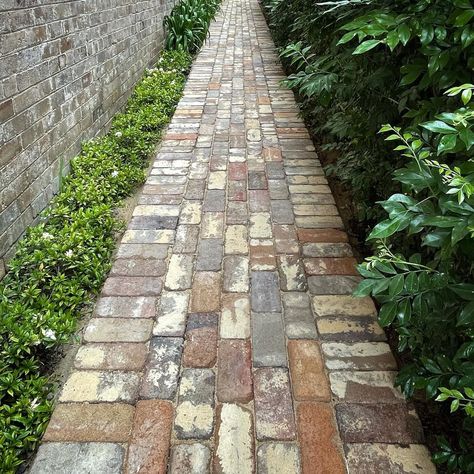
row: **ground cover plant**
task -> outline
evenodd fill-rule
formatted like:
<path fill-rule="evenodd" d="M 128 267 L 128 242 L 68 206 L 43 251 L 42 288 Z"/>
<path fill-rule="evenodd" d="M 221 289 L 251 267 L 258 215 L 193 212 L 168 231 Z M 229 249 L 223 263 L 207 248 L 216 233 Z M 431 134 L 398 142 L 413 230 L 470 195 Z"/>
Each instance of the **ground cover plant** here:
<path fill-rule="evenodd" d="M 0 285 L 0 472 L 14 472 L 20 466 L 25 455 L 35 447 L 44 432 L 52 410 L 52 395 L 55 389 L 48 375 L 51 350 L 68 341 L 74 333 L 81 309 L 100 288 L 110 268 L 110 260 L 115 244 L 114 232 L 121 226 L 113 210 L 144 181 L 148 158 L 181 97 L 191 60 L 190 55 L 184 51 L 163 51 L 154 68 L 147 70 L 131 96 L 124 111 L 115 117 L 109 133 L 83 144 L 82 153 L 71 161 L 71 172 L 62 180 L 60 192 L 42 215 L 39 224 L 28 229 L 8 267 L 8 272 Z"/>
<path fill-rule="evenodd" d="M 264 6 L 275 40 L 281 48 L 281 56 L 290 74 L 285 84 L 297 92 L 307 123 L 321 140 L 321 149 L 337 156 L 327 169 L 329 173 L 348 185 L 356 203 L 356 219 L 373 252 L 358 269 L 365 278 L 356 294 L 374 296 L 380 305 L 380 323 L 395 333 L 403 364 L 397 382 L 407 397 L 423 395 L 439 408 L 439 426 L 429 425 L 437 437 L 434 459 L 444 470 L 474 473 L 474 281 L 473 277 L 474 239 L 473 85 L 474 9 L 470 0 L 340 0 L 315 2 L 311 0 L 263 0 Z"/>

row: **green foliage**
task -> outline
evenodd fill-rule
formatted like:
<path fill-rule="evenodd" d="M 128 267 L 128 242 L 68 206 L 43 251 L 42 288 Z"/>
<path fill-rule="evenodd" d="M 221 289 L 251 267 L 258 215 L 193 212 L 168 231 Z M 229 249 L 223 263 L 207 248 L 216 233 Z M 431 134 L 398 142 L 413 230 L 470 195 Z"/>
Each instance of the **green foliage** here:
<path fill-rule="evenodd" d="M 186 51 L 192 54 L 196 52 L 200 49 L 207 37 L 209 25 L 216 13 L 220 4 L 220 0 L 181 0 L 173 9 L 170 14 L 164 18 L 164 26 L 167 32 L 166 41 L 166 47 L 169 49 L 174 49 Z"/>
<path fill-rule="evenodd" d="M 380 304 L 379 320 L 382 325 L 394 327 L 399 335 L 399 351 L 410 350 L 412 362 L 403 367 L 398 377 L 398 382 L 406 396 L 413 396 L 415 389 L 424 389 L 428 397 L 433 398 L 441 391 L 438 401 L 445 401 L 454 396 L 450 412 L 455 412 L 460 405 L 460 393 L 472 394 L 474 389 L 474 285 L 471 280 L 474 266 L 474 160 L 471 153 L 474 122 L 470 95 L 466 94 L 474 86 L 467 84 L 447 91 L 452 95 L 461 94 L 464 106 L 450 113 L 442 113 L 408 132 L 402 132 L 399 127 L 383 126 L 381 132 L 390 134 L 385 140 L 399 142 L 395 150 L 400 151 L 407 161 L 406 165 L 394 172 L 394 179 L 400 183 L 403 193 L 394 194 L 380 204 L 388 214 L 388 218 L 378 223 L 367 238 L 377 242 L 378 253 L 359 266 L 359 272 L 365 277 L 356 291 L 357 296 L 373 295 Z M 458 453 L 444 440 L 440 440 L 441 453 L 435 455 L 434 460 L 439 463 L 447 463 L 449 470 L 460 469 L 465 472 L 474 472 L 474 457 L 471 453 L 474 428 L 472 403 L 465 403 L 465 413 Z M 404 255 L 407 239 L 411 241 L 410 257 Z"/>
<path fill-rule="evenodd" d="M 104 136 L 84 143 L 82 153 L 71 161 L 71 173 L 62 179 L 61 190 L 41 217 L 41 222 L 27 231 L 9 265 L 9 271 L 0 284 L 0 468 L 1 473 L 15 472 L 25 454 L 34 448 L 44 432 L 52 410 L 51 393 L 54 389 L 47 372 L 48 351 L 68 341 L 74 332 L 81 309 L 100 288 L 110 267 L 110 259 L 115 244 L 114 233 L 120 226 L 112 210 L 144 180 L 148 158 L 180 99 L 191 59 L 187 53 L 178 51 L 164 51 L 155 68 L 147 70 L 131 96 L 124 112 L 114 118 L 110 132 Z"/>
<path fill-rule="evenodd" d="M 377 253 L 360 266 L 360 272 L 365 278 L 357 290 L 360 295 L 373 295 L 381 305 L 380 322 L 394 328 L 399 338 L 399 350 L 407 353 L 411 362 L 401 369 L 398 383 L 409 397 L 418 389 L 424 389 L 428 397 L 434 399 L 442 388 L 465 393 L 474 388 L 474 285 L 473 281 L 474 221 L 473 105 L 474 9 L 471 0 L 338 0 L 314 3 L 310 0 L 262 0 L 275 40 L 281 47 L 281 56 L 290 74 L 285 84 L 297 93 L 306 121 L 322 142 L 320 147 L 335 157 L 326 170 L 348 184 L 356 203 L 360 228 L 374 228 L 367 237 Z M 451 415 L 459 427 L 458 439 L 451 433 L 448 440 L 440 438 L 441 452 L 434 456 L 436 463 L 445 463 L 450 471 L 474 472 L 472 419 L 464 409 Z M 389 136 L 384 141 L 377 132 L 381 130 Z"/>

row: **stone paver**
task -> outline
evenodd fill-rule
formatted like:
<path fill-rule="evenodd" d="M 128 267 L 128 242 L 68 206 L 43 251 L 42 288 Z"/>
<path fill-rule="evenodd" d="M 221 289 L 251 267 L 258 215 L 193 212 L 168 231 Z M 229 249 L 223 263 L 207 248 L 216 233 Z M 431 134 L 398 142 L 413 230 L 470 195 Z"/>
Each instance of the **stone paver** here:
<path fill-rule="evenodd" d="M 195 59 L 182 98 L 160 146 L 92 316 L 85 326 L 81 344 L 30 472 L 34 474 L 65 473 L 158 474 L 252 474 L 435 473 L 416 415 L 393 384 L 398 367 L 376 318 L 376 308 L 371 299 L 350 296 L 360 280 L 355 268 L 356 262 L 326 178 L 292 92 L 280 86 L 285 77 L 258 0 L 225 0 L 209 31 L 209 39 Z"/>

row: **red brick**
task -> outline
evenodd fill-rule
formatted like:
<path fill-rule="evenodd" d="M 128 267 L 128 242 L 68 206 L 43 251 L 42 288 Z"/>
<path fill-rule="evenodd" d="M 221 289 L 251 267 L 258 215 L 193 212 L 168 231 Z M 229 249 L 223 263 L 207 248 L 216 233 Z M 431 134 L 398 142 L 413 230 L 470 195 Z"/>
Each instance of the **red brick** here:
<path fill-rule="evenodd" d="M 220 402 L 228 402 L 247 403 L 253 398 L 252 387 L 251 358 L 251 349 L 249 340 L 229 340 L 222 339 L 219 344 L 217 382 L 217 396 Z"/>
<path fill-rule="evenodd" d="M 247 174 L 247 164 L 243 162 L 236 162 L 234 163 L 229 163 L 228 168 L 228 176 L 230 180 L 246 180 Z"/>
<path fill-rule="evenodd" d="M 326 242 L 333 243 L 348 242 L 348 238 L 346 233 L 340 230 L 334 229 L 313 229 L 300 228 L 298 231 L 298 240 L 302 243 L 313 243 Z"/>
<path fill-rule="evenodd" d="M 132 433 L 128 450 L 125 470 L 126 474 L 157 474 L 166 473 L 170 443 L 173 418 L 173 408 L 170 402 L 159 400 L 142 400 L 137 402 Z"/>
<path fill-rule="evenodd" d="M 193 140 L 193 141 L 197 139 L 198 135 L 197 133 L 167 133 L 165 137 L 165 140 Z"/>
<path fill-rule="evenodd" d="M 357 262 L 355 258 L 349 257 L 345 257 L 341 258 L 309 258 L 303 259 L 305 270 L 308 275 L 358 275 L 356 268 Z"/>
<path fill-rule="evenodd" d="M 186 367 L 192 367 L 205 368 L 214 366 L 216 359 L 217 347 L 218 317 L 217 313 L 197 313 L 189 315 L 186 329 L 185 342 L 183 357 L 183 365 Z"/>
<path fill-rule="evenodd" d="M 131 405 L 122 403 L 101 403 L 97 404 L 81 403 L 61 403 L 56 406 L 42 441 L 81 442 L 127 442 L 129 438 L 132 426 L 133 417 L 135 408 Z"/>
<path fill-rule="evenodd" d="M 294 398 L 299 401 L 330 401 L 330 390 L 328 381 L 325 373 L 324 364 L 319 346 L 317 342 L 312 340 L 290 340 L 288 344 L 289 362 Z"/>
<path fill-rule="evenodd" d="M 331 405 L 323 403 L 301 402 L 297 408 L 297 414 L 298 436 L 300 444 L 302 467 L 302 474 L 345 474 L 346 471 L 342 453 L 339 445 L 339 441 Z"/>
<path fill-rule="evenodd" d="M 196 272 L 192 288 L 191 309 L 192 312 L 207 312 L 218 311 L 220 307 L 220 302 L 221 280 L 220 273 L 214 272 Z"/>

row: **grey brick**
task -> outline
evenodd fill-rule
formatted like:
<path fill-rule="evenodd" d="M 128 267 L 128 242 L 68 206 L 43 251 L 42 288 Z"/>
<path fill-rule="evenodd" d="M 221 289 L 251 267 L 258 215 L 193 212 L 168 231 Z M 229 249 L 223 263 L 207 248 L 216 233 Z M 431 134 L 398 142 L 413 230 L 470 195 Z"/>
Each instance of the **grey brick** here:
<path fill-rule="evenodd" d="M 124 449 L 120 444 L 106 443 L 58 443 L 46 443 L 40 446 L 39 450 L 30 472 L 32 474 L 56 473 L 61 474 L 97 472 L 104 474 L 117 474 L 121 472 L 124 455 Z"/>
<path fill-rule="evenodd" d="M 252 312 L 252 343 L 253 365 L 256 367 L 284 367 L 288 366 L 282 317 L 281 313 L 258 313 Z"/>
<path fill-rule="evenodd" d="M 276 272 L 258 271 L 251 273 L 251 306 L 253 311 L 258 312 L 281 312 L 280 292 L 279 289 L 278 276 Z"/>

